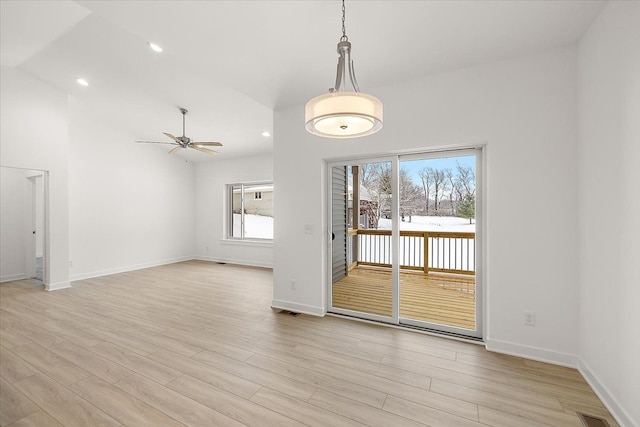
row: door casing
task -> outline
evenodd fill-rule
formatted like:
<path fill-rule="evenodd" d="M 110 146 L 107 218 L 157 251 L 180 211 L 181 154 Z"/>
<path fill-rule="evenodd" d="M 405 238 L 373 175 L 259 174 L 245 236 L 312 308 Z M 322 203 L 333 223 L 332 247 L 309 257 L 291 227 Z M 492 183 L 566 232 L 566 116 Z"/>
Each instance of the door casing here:
<path fill-rule="evenodd" d="M 327 223 L 329 232 L 327 250 L 327 306 L 325 310 L 329 312 L 397 325 L 404 325 L 477 338 L 484 339 L 484 303 L 485 299 L 484 272 L 484 243 L 483 234 L 485 221 L 484 210 L 484 166 L 485 146 L 474 146 L 461 148 L 433 151 L 423 151 L 411 153 L 386 156 L 349 158 L 325 161 L 328 179 L 327 186 Z M 400 160 L 426 159 L 470 155 L 475 155 L 476 179 L 475 185 L 476 191 L 476 227 L 475 250 L 476 260 L 475 264 L 476 300 L 476 327 L 474 331 L 465 329 L 399 317 L 399 253 L 400 247 L 399 226 L 399 174 Z M 390 317 L 376 314 L 360 312 L 333 307 L 332 300 L 332 246 L 331 242 L 332 224 L 332 189 L 331 174 L 333 166 L 343 166 L 358 165 L 378 162 L 392 162 L 392 241 L 392 313 Z"/>

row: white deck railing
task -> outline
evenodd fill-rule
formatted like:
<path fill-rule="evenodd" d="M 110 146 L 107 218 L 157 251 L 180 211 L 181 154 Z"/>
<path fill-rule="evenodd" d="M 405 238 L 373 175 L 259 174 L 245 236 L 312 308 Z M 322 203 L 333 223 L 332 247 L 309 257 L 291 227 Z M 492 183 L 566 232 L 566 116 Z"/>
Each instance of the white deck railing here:
<path fill-rule="evenodd" d="M 431 271 L 464 274 L 475 274 L 475 232 L 442 232 L 400 231 L 400 246 L 399 261 L 401 269 L 422 270 L 426 274 Z M 350 264 L 390 267 L 392 251 L 391 246 L 391 230 L 350 230 L 349 234 L 350 238 L 349 246 Z"/>

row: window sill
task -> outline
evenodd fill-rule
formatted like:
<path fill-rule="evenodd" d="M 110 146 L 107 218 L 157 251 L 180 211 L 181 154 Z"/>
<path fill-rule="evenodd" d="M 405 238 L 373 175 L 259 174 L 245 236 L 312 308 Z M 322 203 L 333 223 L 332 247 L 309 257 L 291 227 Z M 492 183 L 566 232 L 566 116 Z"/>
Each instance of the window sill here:
<path fill-rule="evenodd" d="M 222 239 L 221 242 L 223 244 L 243 246 L 267 247 L 273 246 L 273 240 L 256 240 L 246 239 L 242 240 L 238 239 Z"/>

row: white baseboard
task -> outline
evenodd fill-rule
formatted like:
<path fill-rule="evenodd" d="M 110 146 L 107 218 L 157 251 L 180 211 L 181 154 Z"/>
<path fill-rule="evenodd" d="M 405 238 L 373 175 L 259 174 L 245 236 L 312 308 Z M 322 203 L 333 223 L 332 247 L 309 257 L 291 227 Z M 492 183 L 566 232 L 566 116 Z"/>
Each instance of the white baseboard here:
<path fill-rule="evenodd" d="M 490 351 L 512 355 L 529 359 L 553 364 L 573 368 L 577 368 L 578 359 L 576 355 L 558 352 L 540 348 L 528 346 L 502 341 L 490 339 L 485 339 L 485 348 Z"/>
<path fill-rule="evenodd" d="M 215 257 L 199 255 L 195 257 L 196 260 L 205 261 L 224 263 L 247 266 L 269 268 L 273 268 L 273 264 L 258 261 L 250 260 L 245 260 L 226 258 Z"/>
<path fill-rule="evenodd" d="M 0 276 L 0 283 L 19 280 L 27 279 L 28 278 L 26 274 L 27 273 L 21 273 L 17 274 L 14 274 L 10 275 Z"/>
<path fill-rule="evenodd" d="M 273 299 L 272 302 L 271 307 L 275 309 L 288 310 L 293 312 L 306 314 L 323 317 L 326 313 L 325 309 L 321 307 L 311 306 L 287 301 L 277 300 Z"/>
<path fill-rule="evenodd" d="M 581 358 L 578 361 L 578 369 L 579 371 L 618 423 L 623 427 L 640 426 L 639 420 L 633 420 L 626 410 L 620 407 L 606 386 L 602 383 L 585 362 Z"/>
<path fill-rule="evenodd" d="M 50 284 L 46 284 L 45 286 L 45 290 L 48 291 L 55 291 L 63 289 L 71 288 L 71 286 L 70 282 L 60 282 L 58 283 Z"/>
<path fill-rule="evenodd" d="M 103 270 L 85 273 L 70 275 L 70 281 L 76 281 L 98 277 L 114 274 L 137 270 L 180 262 L 189 261 L 195 259 L 193 256 L 189 256 L 180 258 L 156 261 L 134 265 Z"/>

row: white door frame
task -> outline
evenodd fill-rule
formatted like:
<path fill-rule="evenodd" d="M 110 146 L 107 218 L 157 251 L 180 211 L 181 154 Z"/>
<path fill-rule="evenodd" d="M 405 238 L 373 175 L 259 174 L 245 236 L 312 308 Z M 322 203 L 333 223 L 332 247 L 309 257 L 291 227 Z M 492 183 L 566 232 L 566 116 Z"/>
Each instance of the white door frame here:
<path fill-rule="evenodd" d="M 42 278 L 40 279 L 44 285 L 49 284 L 49 259 L 48 255 L 49 251 L 49 205 L 48 201 L 49 193 L 49 180 L 48 171 L 26 169 L 25 172 L 25 178 L 28 182 L 25 198 L 25 218 L 24 233 L 26 241 L 25 251 L 26 273 L 28 278 L 36 278 L 36 266 L 37 246 L 36 239 L 41 239 L 42 249 Z M 36 209 L 41 209 L 42 223 L 38 227 L 36 223 L 38 216 Z M 42 191 L 38 192 L 38 180 L 41 180 Z M 34 235 L 34 231 L 40 231 L 40 235 Z M 43 198 L 38 204 L 36 200 L 39 197 Z"/>
<path fill-rule="evenodd" d="M 327 286 L 326 311 L 338 314 L 353 316 L 369 320 L 379 321 L 393 325 L 406 325 L 438 330 L 449 333 L 480 338 L 484 338 L 484 307 L 485 295 L 483 278 L 484 254 L 484 167 L 485 145 L 471 147 L 446 149 L 434 151 L 423 151 L 405 154 L 395 154 L 387 156 L 349 158 L 325 161 L 327 169 L 327 220 L 328 228 L 327 263 L 326 268 L 328 281 Z M 474 155 L 476 171 L 476 212 L 475 263 L 476 303 L 475 318 L 476 330 L 471 330 L 399 317 L 399 251 L 400 247 L 399 224 L 399 169 L 401 160 L 444 158 L 458 155 Z M 335 166 L 344 166 L 357 165 L 378 162 L 392 162 L 392 186 L 393 190 L 392 207 L 392 316 L 385 316 L 369 313 L 332 307 L 331 252 L 332 214 L 332 197 L 331 168 Z"/>
<path fill-rule="evenodd" d="M 36 261 L 35 259 L 36 245 L 34 232 L 35 228 L 35 205 L 36 189 L 35 176 L 27 176 L 26 178 L 27 182 L 26 187 L 24 216 L 25 220 L 23 224 L 23 231 L 25 239 L 25 259 L 26 275 L 28 279 L 35 278 L 36 270 Z"/>

